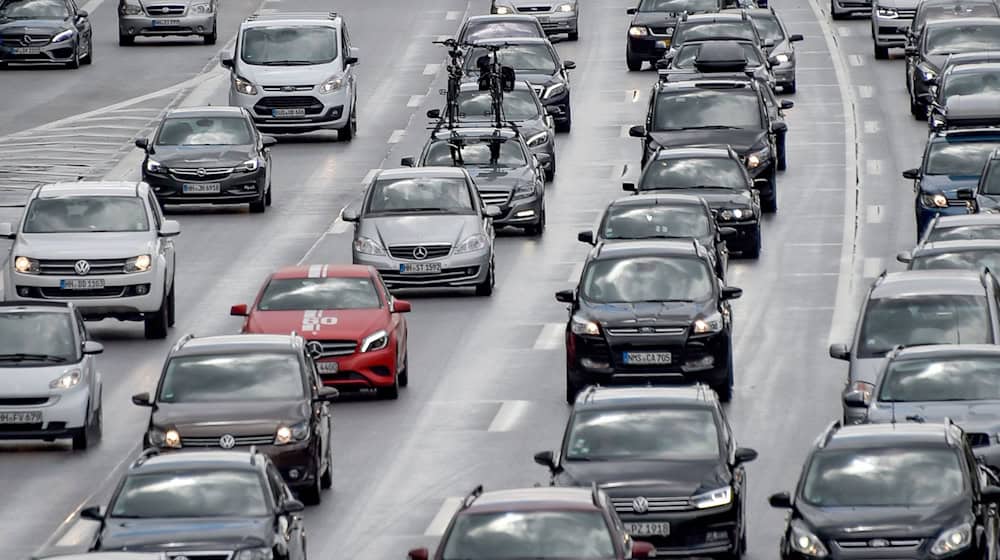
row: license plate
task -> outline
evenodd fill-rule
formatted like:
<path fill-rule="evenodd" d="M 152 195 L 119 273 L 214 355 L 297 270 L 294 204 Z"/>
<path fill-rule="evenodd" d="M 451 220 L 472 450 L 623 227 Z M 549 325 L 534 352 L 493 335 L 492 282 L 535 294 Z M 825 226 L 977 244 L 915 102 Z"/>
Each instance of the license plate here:
<path fill-rule="evenodd" d="M 154 27 L 161 26 L 176 26 L 180 25 L 180 19 L 159 19 L 157 20 L 153 20 L 152 24 Z"/>
<path fill-rule="evenodd" d="M 647 536 L 670 536 L 670 526 L 669 522 L 642 522 L 640 523 L 624 523 L 626 530 L 633 538 Z"/>
<path fill-rule="evenodd" d="M 42 413 L 38 411 L 25 411 L 23 412 L 0 412 L 0 424 L 37 424 L 42 422 Z"/>
<path fill-rule="evenodd" d="M 670 352 L 624 352 L 624 360 L 625 364 L 636 365 L 659 364 L 669 364 L 673 361 Z"/>
<path fill-rule="evenodd" d="M 103 289 L 105 286 L 105 281 L 102 279 L 64 279 L 60 281 L 60 288 L 68 290 L 82 290 Z"/>
<path fill-rule="evenodd" d="M 663 40 L 657 41 L 657 45 L 655 45 L 659 48 L 666 49 L 670 47 L 671 40 L 670 42 L 669 38 L 668 40 Z"/>
<path fill-rule="evenodd" d="M 399 264 L 399 270 L 401 274 L 434 274 L 441 273 L 442 271 L 441 263 L 412 263 L 408 264 Z"/>
<path fill-rule="evenodd" d="M 306 114 L 305 108 L 285 108 L 283 109 L 272 109 L 272 117 L 304 117 Z"/>
<path fill-rule="evenodd" d="M 339 369 L 339 364 L 336 362 L 317 362 L 317 368 L 320 374 L 334 374 L 338 373 Z"/>
<path fill-rule="evenodd" d="M 219 193 L 221 190 L 221 183 L 215 183 L 189 184 L 186 183 L 182 185 L 183 193 L 199 194 L 204 193 Z"/>
<path fill-rule="evenodd" d="M 41 53 L 41 47 L 16 47 L 11 50 L 13 50 L 13 54 L 18 55 L 36 55 Z"/>

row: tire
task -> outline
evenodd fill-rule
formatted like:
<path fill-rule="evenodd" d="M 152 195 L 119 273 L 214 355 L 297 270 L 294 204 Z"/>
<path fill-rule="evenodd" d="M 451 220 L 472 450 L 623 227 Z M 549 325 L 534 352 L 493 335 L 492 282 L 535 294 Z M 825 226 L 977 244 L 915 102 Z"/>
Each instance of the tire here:
<path fill-rule="evenodd" d="M 264 213 L 267 207 L 266 200 L 267 194 L 263 193 L 259 200 L 251 202 L 249 205 L 249 209 L 251 213 Z"/>
<path fill-rule="evenodd" d="M 549 168 L 544 171 L 544 178 L 547 183 L 553 181 L 556 173 L 556 162 L 555 155 L 553 152 L 550 162 Z"/>
<path fill-rule="evenodd" d="M 726 403 L 731 401 L 733 394 L 733 371 L 732 346 L 730 342 L 729 355 L 727 362 L 727 381 L 720 385 L 713 386 L 718 395 L 721 402 Z"/>
<path fill-rule="evenodd" d="M 874 56 L 876 60 L 885 60 L 889 58 L 889 47 L 881 47 L 875 44 L 873 48 Z"/>
<path fill-rule="evenodd" d="M 147 316 L 144 320 L 145 339 L 163 339 L 167 337 L 168 325 L 169 322 L 167 310 L 168 306 L 167 298 L 166 297 L 157 311 Z"/>
<path fill-rule="evenodd" d="M 79 54 L 79 46 L 76 46 L 74 52 L 72 61 L 66 63 L 66 67 L 69 69 L 77 69 L 80 67 L 81 61 Z"/>
<path fill-rule="evenodd" d="M 546 224 L 546 215 L 543 207 L 541 214 L 538 224 L 532 225 L 525 228 L 525 233 L 531 236 L 538 236 L 543 235 Z"/>
<path fill-rule="evenodd" d="M 376 394 L 380 399 L 395 400 L 399 398 L 399 388 L 400 386 L 398 374 L 394 379 L 392 385 L 388 387 L 380 387 L 376 389 Z"/>
<path fill-rule="evenodd" d="M 910 111 L 915 120 L 921 121 L 927 118 L 927 107 L 915 99 L 915 98 L 911 93 L 910 100 Z"/>
<path fill-rule="evenodd" d="M 571 41 L 578 41 L 579 39 L 579 31 L 568 32 L 568 40 Z"/>
<path fill-rule="evenodd" d="M 404 354 L 404 364 L 402 369 L 397 373 L 398 383 L 400 387 L 408 387 L 408 349 Z"/>
<path fill-rule="evenodd" d="M 168 319 L 167 323 L 168 327 L 174 327 L 176 320 L 175 286 L 175 281 L 174 279 L 167 297 L 167 315 Z"/>
<path fill-rule="evenodd" d="M 793 81 L 783 86 L 783 93 L 788 94 L 792 94 L 796 93 L 797 87 L 797 83 L 794 79 Z"/>
<path fill-rule="evenodd" d="M 574 404 L 577 396 L 582 389 L 582 386 L 578 383 L 572 370 L 567 365 L 566 378 L 566 400 L 567 404 L 572 405 Z"/>
<path fill-rule="evenodd" d="M 203 36 L 203 41 L 205 45 L 215 45 L 217 41 L 218 35 L 217 27 L 217 23 L 213 23 L 213 28 L 210 34 Z"/>
<path fill-rule="evenodd" d="M 351 112 L 347 123 L 344 127 L 337 129 L 338 135 L 338 141 L 349 142 L 355 137 L 357 128 L 356 106 L 352 105 Z"/>
<path fill-rule="evenodd" d="M 301 489 L 299 492 L 302 502 L 306 505 L 312 506 L 319 505 L 322 500 L 321 488 L 322 484 L 321 479 L 321 473 L 317 472 L 314 477 L 314 482 L 311 486 Z"/>
<path fill-rule="evenodd" d="M 95 411 L 94 416 L 87 424 L 75 432 L 72 437 L 72 449 L 75 451 L 83 451 L 94 445 L 101 437 L 103 433 L 103 407 L 99 405 L 99 408 Z"/>
<path fill-rule="evenodd" d="M 135 40 L 134 36 L 132 36 L 125 34 L 119 33 L 119 37 L 118 41 L 120 46 L 132 46 L 135 44 Z"/>
<path fill-rule="evenodd" d="M 265 205 L 269 207 L 272 205 L 272 187 L 270 183 L 269 183 L 265 192 Z"/>
<path fill-rule="evenodd" d="M 778 206 L 777 179 L 776 172 L 772 172 L 771 176 L 769 180 L 771 187 L 771 194 L 768 198 L 761 197 L 761 208 L 764 213 L 773 213 L 777 212 Z"/>
<path fill-rule="evenodd" d="M 495 285 L 495 271 L 494 260 L 491 258 L 489 265 L 489 269 L 487 277 L 481 284 L 476 285 L 475 291 L 476 296 L 485 297 L 491 296 L 493 293 Z"/>
<path fill-rule="evenodd" d="M 626 53 L 626 63 L 628 70 L 634 72 L 642 70 L 642 59 L 632 56 L 630 49 L 627 48 Z"/>
<path fill-rule="evenodd" d="M 83 65 L 88 65 L 92 64 L 93 60 L 93 42 L 92 37 L 88 40 L 88 48 L 87 55 L 80 60 Z"/>
<path fill-rule="evenodd" d="M 328 442 L 327 461 L 327 466 L 320 478 L 320 485 L 321 489 L 328 489 L 332 487 L 333 483 L 333 469 L 332 446 Z"/>
<path fill-rule="evenodd" d="M 559 122 L 558 120 L 555 124 L 555 128 L 556 132 L 561 132 L 566 133 L 570 132 L 572 120 L 571 111 L 569 103 L 569 99 L 567 97 L 566 113 L 566 117 L 565 121 Z"/>
<path fill-rule="evenodd" d="M 761 249 L 762 239 L 760 226 L 759 223 L 754 232 L 753 239 L 747 242 L 747 244 L 742 252 L 743 257 L 755 260 L 759 258 Z"/>

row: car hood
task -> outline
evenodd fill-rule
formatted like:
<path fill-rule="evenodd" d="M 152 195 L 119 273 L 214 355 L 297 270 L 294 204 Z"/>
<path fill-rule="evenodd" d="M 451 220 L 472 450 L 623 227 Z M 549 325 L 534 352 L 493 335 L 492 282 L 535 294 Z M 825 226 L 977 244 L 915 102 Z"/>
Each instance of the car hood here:
<path fill-rule="evenodd" d="M 957 190 L 964 188 L 975 189 L 979 180 L 979 176 L 955 175 L 923 175 L 920 181 L 920 188 L 923 193 L 930 194 L 935 194 L 940 193 L 950 198 L 955 198 Z"/>
<path fill-rule="evenodd" d="M 155 146 L 155 152 L 150 156 L 165 167 L 226 167 L 238 165 L 256 156 L 253 147 L 249 145 L 236 145 L 234 146 Z"/>
<path fill-rule="evenodd" d="M 991 435 L 1000 432 L 1000 401 L 940 401 L 938 402 L 873 402 L 868 412 L 868 420 L 874 422 L 891 422 L 894 417 L 900 422 L 911 416 L 919 416 L 926 422 L 941 422 L 947 417 L 960 425 L 966 433 L 987 433 Z"/>
<path fill-rule="evenodd" d="M 297 423 L 310 417 L 310 407 L 304 399 L 294 401 L 224 402 L 158 403 L 153 415 L 153 422 L 155 426 L 178 429 L 182 437 L 216 437 L 226 434 L 237 436 L 246 435 L 263 435 L 275 433 L 279 425 L 287 423 Z"/>
<path fill-rule="evenodd" d="M 844 539 L 858 539 L 904 537 L 935 537 L 944 529 L 962 523 L 962 512 L 971 509 L 971 505 L 966 498 L 961 497 L 929 507 L 839 507 L 817 508 L 799 501 L 797 508 L 821 538 Z"/>
<path fill-rule="evenodd" d="M 142 254 L 152 254 L 155 244 L 151 233 L 137 232 L 124 232 L 112 233 L 69 233 L 19 234 L 14 250 L 17 255 L 40 259 L 106 259 L 129 258 Z"/>
<path fill-rule="evenodd" d="M 0 32 L 7 34 L 21 33 L 26 34 L 54 34 L 62 30 L 72 28 L 68 20 L 58 19 L 5 20 L 0 19 Z"/>
<path fill-rule="evenodd" d="M 550 74 L 525 71 L 518 71 L 516 74 L 517 80 L 526 81 L 533 85 L 547 86 L 555 84 L 563 81 L 559 73 L 557 72 Z"/>
<path fill-rule="evenodd" d="M 439 215 L 412 215 L 402 216 L 398 215 L 363 219 L 362 235 L 377 239 L 386 247 L 397 244 L 421 244 L 444 243 L 455 245 L 470 236 L 482 232 L 481 218 L 474 215 L 437 214 Z"/>
<path fill-rule="evenodd" d="M 236 64 L 241 76 L 259 86 L 315 86 L 338 74 L 341 66 L 338 59 L 329 63 L 314 65 L 290 66 L 274 66 L 252 65 L 240 61 Z"/>
<path fill-rule="evenodd" d="M 650 135 L 653 141 L 660 146 L 667 147 L 713 145 L 731 145 L 741 156 L 754 149 L 760 149 L 766 142 L 766 131 L 759 129 L 742 129 L 730 130 L 695 130 L 652 132 Z"/>
<path fill-rule="evenodd" d="M 667 27 L 674 26 L 677 22 L 679 18 L 678 14 L 671 12 L 638 12 L 633 16 L 632 25 L 647 26 L 663 26 Z"/>
<path fill-rule="evenodd" d="M 380 328 L 384 328 L 387 322 L 385 309 L 345 309 L 343 310 L 321 310 L 253 311 L 248 321 L 247 333 L 271 334 L 286 334 L 294 331 L 308 339 L 331 340 L 358 340 Z M 317 320 L 317 312 L 323 320 Z"/>
<path fill-rule="evenodd" d="M 864 381 L 868 383 L 874 384 L 877 379 L 882 367 L 884 358 L 880 356 L 871 358 L 856 358 L 851 362 L 850 369 L 850 381 Z"/>
<path fill-rule="evenodd" d="M 712 209 L 727 208 L 748 208 L 752 206 L 752 197 L 750 193 L 745 191 L 734 191 L 726 189 L 705 188 L 693 187 L 695 188 L 677 189 L 668 189 L 656 191 L 641 191 L 644 192 L 653 192 L 677 194 L 687 194 L 700 197 L 706 201 Z"/>
<path fill-rule="evenodd" d="M 527 167 L 515 168 L 503 168 L 465 167 L 473 178 L 477 187 L 486 189 L 505 188 L 509 190 L 519 185 L 531 182 L 533 175 L 531 168 Z"/>
<path fill-rule="evenodd" d="M 698 302 L 654 302 L 632 303 L 613 303 L 597 304 L 588 302 L 581 307 L 590 318 L 606 326 L 634 326 L 647 323 L 679 325 L 687 326 L 707 307 L 706 303 Z"/>
<path fill-rule="evenodd" d="M 272 520 L 268 518 L 202 518 L 180 519 L 127 519 L 109 518 L 101 535 L 100 550 L 126 550 L 132 551 L 228 549 L 259 547 L 270 547 L 273 536 Z"/>
<path fill-rule="evenodd" d="M 688 496 L 729 484 L 731 480 L 729 474 L 719 460 L 699 461 L 644 460 L 640 461 L 616 461 L 564 462 L 557 481 L 562 485 L 588 486 L 595 482 L 613 497 L 627 497 L 642 496 L 673 497 Z"/>
<path fill-rule="evenodd" d="M 74 370 L 81 371 L 81 363 L 74 364 L 49 364 L 36 366 L 10 367 L 0 367 L 0 385 L 3 389 L 4 396 L 12 397 L 29 396 L 41 396 L 49 394 L 52 390 L 49 384 L 64 374 Z"/>

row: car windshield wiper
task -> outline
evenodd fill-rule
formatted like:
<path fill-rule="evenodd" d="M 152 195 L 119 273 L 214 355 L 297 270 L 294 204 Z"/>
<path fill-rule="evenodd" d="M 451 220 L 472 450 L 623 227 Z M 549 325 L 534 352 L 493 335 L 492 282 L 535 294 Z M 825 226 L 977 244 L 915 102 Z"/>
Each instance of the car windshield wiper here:
<path fill-rule="evenodd" d="M 66 362 L 67 358 L 60 356 L 45 354 L 19 353 L 9 353 L 7 354 L 0 354 L 0 361 L 43 361 Z"/>
<path fill-rule="evenodd" d="M 263 65 L 311 65 L 318 64 L 318 62 L 311 61 L 305 60 L 270 60 L 260 63 Z"/>
<path fill-rule="evenodd" d="M 411 208 L 401 209 L 401 211 L 406 212 L 435 212 L 450 213 L 455 211 L 457 209 L 453 209 L 438 207 L 419 207 L 417 208 Z"/>
<path fill-rule="evenodd" d="M 702 125 L 700 126 L 669 127 L 656 130 L 652 132 L 667 131 L 701 130 L 737 130 L 742 128 L 728 125 Z"/>
<path fill-rule="evenodd" d="M 643 300 L 635 300 L 627 302 L 631 304 L 642 303 L 662 303 L 685 302 L 695 302 L 691 299 L 645 299 Z"/>

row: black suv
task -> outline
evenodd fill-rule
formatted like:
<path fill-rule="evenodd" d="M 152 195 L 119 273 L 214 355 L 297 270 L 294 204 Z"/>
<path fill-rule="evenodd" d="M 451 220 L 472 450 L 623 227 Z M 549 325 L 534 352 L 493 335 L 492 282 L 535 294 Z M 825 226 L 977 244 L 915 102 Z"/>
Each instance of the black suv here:
<path fill-rule="evenodd" d="M 723 0 L 640 0 L 635 8 L 627 8 L 627 14 L 633 16 L 628 31 L 626 54 L 627 67 L 631 72 L 640 70 L 644 61 L 654 62 L 660 59 L 670 47 L 676 24 L 682 13 L 709 13 L 718 12 L 725 7 Z"/>
<path fill-rule="evenodd" d="M 689 40 L 706 40 L 710 39 L 721 40 L 733 39 L 742 40 L 750 40 L 762 48 L 770 48 L 774 43 L 762 39 L 752 19 L 748 10 L 741 9 L 728 11 L 723 13 L 705 14 L 682 14 L 676 26 L 672 40 L 671 49 L 676 49 Z"/>
<path fill-rule="evenodd" d="M 633 538 L 650 541 L 658 552 L 670 556 L 724 555 L 737 559 L 746 549 L 746 473 L 743 465 L 757 457 L 756 450 L 737 446 L 723 409 L 714 392 L 704 385 L 680 388 L 599 388 L 591 386 L 578 396 L 567 425 L 559 452 L 546 451 L 535 455 L 535 462 L 550 469 L 553 485 L 568 486 L 598 485 L 607 492 L 626 529 Z"/>
<path fill-rule="evenodd" d="M 194 338 L 192 334 L 181 338 L 169 352 L 153 398 L 148 392 L 132 396 L 133 404 L 152 408 L 142 446 L 163 449 L 217 448 L 226 449 L 255 446 L 269 455 L 289 483 L 295 487 L 308 504 L 320 503 L 321 490 L 332 486 L 332 422 L 329 401 L 338 395 L 337 389 L 323 386 L 313 359 L 300 336 L 251 334 Z"/>
<path fill-rule="evenodd" d="M 742 289 L 724 286 L 715 273 L 708 250 L 695 240 L 676 241 L 656 240 L 601 244 L 590 252 L 576 290 L 557 291 L 556 300 L 570 304 L 566 332 L 566 401 L 572 405 L 580 389 L 591 384 L 633 384 L 640 382 L 667 384 L 706 382 L 716 390 L 724 402 L 731 399 L 733 382 L 732 313 L 729 300 L 742 296 Z"/>
<path fill-rule="evenodd" d="M 732 148 L 692 147 L 688 148 L 658 149 L 646 165 L 637 183 L 625 182 L 623 186 L 624 191 L 640 193 L 682 193 L 701 197 L 709 203 L 720 225 L 735 229 L 737 234 L 728 236 L 727 244 L 730 249 L 750 258 L 759 258 L 762 238 L 761 229 L 761 206 L 758 188 L 766 185 L 766 179 L 752 180 L 746 168 Z"/>
<path fill-rule="evenodd" d="M 941 558 L 969 559 L 994 558 L 996 554 L 997 503 L 1000 499 L 1000 489 L 992 472 L 977 462 L 962 430 L 952 423 L 901 423 L 842 427 L 837 421 L 820 436 L 807 459 L 795 492 L 774 494 L 770 498 L 771 507 L 791 509 L 780 544 L 782 560 L 816 559 Z"/>
<path fill-rule="evenodd" d="M 114 550 L 171 551 L 171 557 L 261 559 L 274 557 L 292 560 L 306 560 L 305 526 L 299 514 L 305 507 L 292 494 L 267 456 L 251 448 L 250 452 L 224 451 L 200 451 L 162 455 L 153 449 L 147 450 L 130 465 L 118 485 L 106 509 L 94 505 L 80 511 L 80 518 L 101 522 L 101 527 L 91 544 L 91 550 Z"/>

